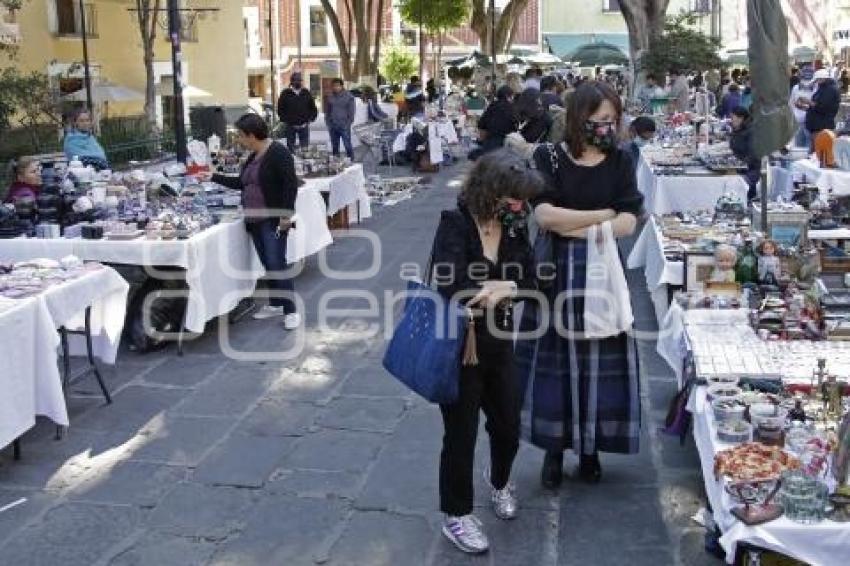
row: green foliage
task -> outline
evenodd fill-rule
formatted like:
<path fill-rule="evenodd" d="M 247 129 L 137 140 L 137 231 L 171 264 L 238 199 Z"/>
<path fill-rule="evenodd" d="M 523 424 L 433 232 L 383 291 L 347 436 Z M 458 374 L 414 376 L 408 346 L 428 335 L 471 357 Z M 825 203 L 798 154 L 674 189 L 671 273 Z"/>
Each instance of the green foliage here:
<path fill-rule="evenodd" d="M 399 11 L 403 20 L 411 26 L 418 26 L 421 20 L 423 28 L 430 34 L 438 34 L 459 27 L 466 21 L 469 11 L 469 2 L 465 0 L 400 0 L 398 3 Z"/>
<path fill-rule="evenodd" d="M 415 74 L 418 68 L 418 57 L 410 51 L 408 47 L 398 44 L 391 44 L 383 51 L 381 59 L 380 70 L 381 74 L 388 80 L 390 84 L 401 84 L 407 80 L 411 75 Z"/>
<path fill-rule="evenodd" d="M 15 67 L 8 67 L 0 70 L 0 135 L 15 125 L 31 128 L 35 137 L 37 129 L 34 127 L 41 124 L 51 124 L 55 126 L 61 123 L 61 112 L 57 94 L 46 75 L 38 72 L 22 73 Z"/>
<path fill-rule="evenodd" d="M 678 16 L 668 17 L 661 35 L 650 42 L 649 51 L 643 58 L 644 70 L 660 75 L 667 73 L 671 69 L 675 68 L 685 71 L 694 71 L 701 72 L 722 67 L 722 62 L 718 54 L 721 45 L 720 41 L 705 34 L 695 28 L 696 18 L 691 14 L 684 13 Z"/>

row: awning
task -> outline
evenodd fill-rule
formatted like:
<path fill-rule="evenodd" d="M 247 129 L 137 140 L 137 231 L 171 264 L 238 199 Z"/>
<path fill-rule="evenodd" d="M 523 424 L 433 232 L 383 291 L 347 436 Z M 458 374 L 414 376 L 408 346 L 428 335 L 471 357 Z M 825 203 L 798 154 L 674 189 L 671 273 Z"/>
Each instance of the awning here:
<path fill-rule="evenodd" d="M 144 94 L 124 86 L 106 82 L 96 84 L 92 84 L 92 91 L 91 96 L 93 103 L 114 102 L 127 102 L 144 100 Z M 84 85 L 83 88 L 62 97 L 63 100 L 85 102 L 87 99 L 87 93 Z"/>
<path fill-rule="evenodd" d="M 585 44 L 592 43 L 603 42 L 615 45 L 627 56 L 629 53 L 629 40 L 627 34 L 609 33 L 600 33 L 596 34 L 586 33 L 547 33 L 542 35 L 544 36 L 544 46 L 548 45 L 550 51 L 561 58 L 573 52 L 579 47 Z"/>
<path fill-rule="evenodd" d="M 156 93 L 160 96 L 173 96 L 173 78 L 170 76 L 162 76 L 160 82 L 156 87 Z M 183 96 L 186 98 L 190 98 L 211 97 L 212 94 L 197 87 L 190 85 L 185 85 L 183 88 Z"/>

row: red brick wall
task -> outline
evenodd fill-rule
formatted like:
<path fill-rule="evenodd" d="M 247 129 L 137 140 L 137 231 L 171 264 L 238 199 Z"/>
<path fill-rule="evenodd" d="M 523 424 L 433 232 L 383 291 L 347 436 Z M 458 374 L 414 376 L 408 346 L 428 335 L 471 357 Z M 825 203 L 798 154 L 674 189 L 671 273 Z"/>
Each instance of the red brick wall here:
<path fill-rule="evenodd" d="M 517 22 L 517 32 L 515 35 L 514 45 L 533 45 L 538 43 L 539 13 L 539 8 L 540 0 L 531 0 Z M 466 46 L 475 47 L 479 47 L 479 39 L 469 26 L 466 26 L 450 33 L 450 36 L 457 41 L 447 41 L 446 46 L 459 43 Z"/>

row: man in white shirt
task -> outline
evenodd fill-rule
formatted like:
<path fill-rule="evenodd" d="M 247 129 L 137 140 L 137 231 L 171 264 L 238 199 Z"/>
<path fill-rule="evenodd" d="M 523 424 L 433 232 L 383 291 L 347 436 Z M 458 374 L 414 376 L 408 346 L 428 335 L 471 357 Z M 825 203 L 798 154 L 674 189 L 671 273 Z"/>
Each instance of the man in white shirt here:
<path fill-rule="evenodd" d="M 797 147 L 811 148 L 811 135 L 806 128 L 805 124 L 807 108 L 802 102 L 811 100 L 814 92 L 813 86 L 813 82 L 803 79 L 792 89 L 789 102 L 798 125 L 798 131 L 794 139 L 794 142 Z"/>

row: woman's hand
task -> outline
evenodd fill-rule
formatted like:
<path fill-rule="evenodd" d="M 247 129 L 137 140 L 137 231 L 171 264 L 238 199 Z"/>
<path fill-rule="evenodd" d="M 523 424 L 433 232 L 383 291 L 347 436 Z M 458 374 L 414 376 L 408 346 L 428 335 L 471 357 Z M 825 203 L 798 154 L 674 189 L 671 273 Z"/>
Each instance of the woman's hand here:
<path fill-rule="evenodd" d="M 494 281 L 485 281 L 481 286 L 481 290 L 471 299 L 467 305 L 469 307 L 473 307 L 477 306 L 487 308 L 493 308 L 505 301 L 516 296 L 517 290 L 517 286 L 515 282 L 511 281 Z"/>
<path fill-rule="evenodd" d="M 294 224 L 292 217 L 280 217 L 279 222 L 278 228 L 280 232 L 285 232 L 292 228 Z"/>

